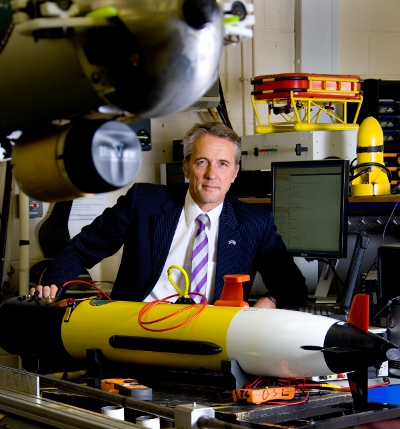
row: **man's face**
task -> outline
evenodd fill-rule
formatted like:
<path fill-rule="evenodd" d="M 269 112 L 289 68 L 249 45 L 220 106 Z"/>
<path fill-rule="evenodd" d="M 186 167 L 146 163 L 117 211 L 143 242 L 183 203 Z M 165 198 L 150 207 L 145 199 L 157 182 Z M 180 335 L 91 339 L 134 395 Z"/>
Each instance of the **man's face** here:
<path fill-rule="evenodd" d="M 185 177 L 189 179 L 189 192 L 194 201 L 203 211 L 207 212 L 218 206 L 224 199 L 226 194 L 237 175 L 239 166 L 235 163 L 234 148 L 234 144 L 228 140 L 212 136 L 206 135 L 200 137 L 195 141 L 189 163 L 183 162 L 183 166 Z"/>

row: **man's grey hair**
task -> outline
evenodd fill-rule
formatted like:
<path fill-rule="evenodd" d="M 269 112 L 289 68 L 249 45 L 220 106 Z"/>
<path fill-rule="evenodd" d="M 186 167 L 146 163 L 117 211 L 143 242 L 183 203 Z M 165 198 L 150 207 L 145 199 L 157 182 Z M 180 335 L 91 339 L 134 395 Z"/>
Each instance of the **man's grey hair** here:
<path fill-rule="evenodd" d="M 185 162 L 189 163 L 191 154 L 193 150 L 193 146 L 195 142 L 200 136 L 207 135 L 225 139 L 232 142 L 234 145 L 235 161 L 238 166 L 241 158 L 241 141 L 239 136 L 230 128 L 224 124 L 220 122 L 207 122 L 209 123 L 201 124 L 197 123 L 188 131 L 184 137 L 182 142 Z"/>

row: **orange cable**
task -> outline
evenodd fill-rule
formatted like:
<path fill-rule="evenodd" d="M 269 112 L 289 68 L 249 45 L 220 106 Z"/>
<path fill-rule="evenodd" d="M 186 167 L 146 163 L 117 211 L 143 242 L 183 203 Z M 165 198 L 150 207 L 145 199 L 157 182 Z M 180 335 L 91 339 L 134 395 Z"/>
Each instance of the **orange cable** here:
<path fill-rule="evenodd" d="M 200 314 L 205 308 L 207 304 L 207 298 L 203 294 L 192 292 L 190 292 L 190 295 L 195 295 L 204 297 L 202 302 L 189 305 L 174 312 L 161 318 L 145 322 L 142 319 L 145 313 L 149 311 L 154 307 L 159 304 L 164 303 L 173 304 L 167 299 L 180 296 L 179 294 L 170 295 L 160 300 L 155 300 L 148 303 L 141 309 L 138 315 L 138 322 L 141 327 L 146 330 L 153 332 L 162 332 L 171 330 L 176 329 L 186 324 L 192 320 Z M 176 325 L 167 328 L 157 329 L 149 328 L 144 326 L 156 323 L 161 321 L 166 320 L 185 311 L 189 310 L 196 307 L 200 307 L 198 311 L 193 315 L 184 321 Z"/>

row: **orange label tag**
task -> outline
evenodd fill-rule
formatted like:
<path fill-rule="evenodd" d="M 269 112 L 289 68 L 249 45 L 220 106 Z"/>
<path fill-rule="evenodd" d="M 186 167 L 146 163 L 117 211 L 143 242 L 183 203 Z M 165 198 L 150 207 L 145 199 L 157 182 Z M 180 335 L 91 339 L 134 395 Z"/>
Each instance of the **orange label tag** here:
<path fill-rule="evenodd" d="M 258 404 L 269 401 L 285 400 L 289 400 L 293 399 L 295 394 L 295 390 L 296 390 L 294 386 L 288 386 L 284 387 L 276 387 L 257 389 L 237 389 L 233 391 L 233 398 L 234 402 L 245 402 L 251 404 Z"/>

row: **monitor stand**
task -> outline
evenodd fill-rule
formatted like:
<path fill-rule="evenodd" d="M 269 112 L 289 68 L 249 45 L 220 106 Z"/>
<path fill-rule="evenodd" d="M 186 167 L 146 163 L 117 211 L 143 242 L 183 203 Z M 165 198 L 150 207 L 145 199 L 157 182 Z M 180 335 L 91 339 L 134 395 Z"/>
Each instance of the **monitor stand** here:
<path fill-rule="evenodd" d="M 309 295 L 309 298 L 315 299 L 315 303 L 337 303 L 337 296 L 328 296 L 329 291 L 331 284 L 332 279 L 334 275 L 334 269 L 332 269 L 332 265 L 336 268 L 339 262 L 338 258 L 331 261 L 331 264 L 324 263 L 322 269 L 318 282 L 316 290 L 314 295 Z"/>
<path fill-rule="evenodd" d="M 368 247 L 370 238 L 369 234 L 359 231 L 357 235 L 351 259 L 344 286 L 343 295 L 340 305 L 343 314 L 347 314 L 349 310 L 356 286 L 356 281 L 359 274 L 361 264 L 365 251 Z M 309 298 L 314 298 L 316 303 L 337 303 L 337 296 L 328 296 L 331 281 L 339 261 L 338 259 L 333 259 L 330 264 L 324 263 L 323 267 L 316 290 L 315 295 L 309 295 Z"/>

